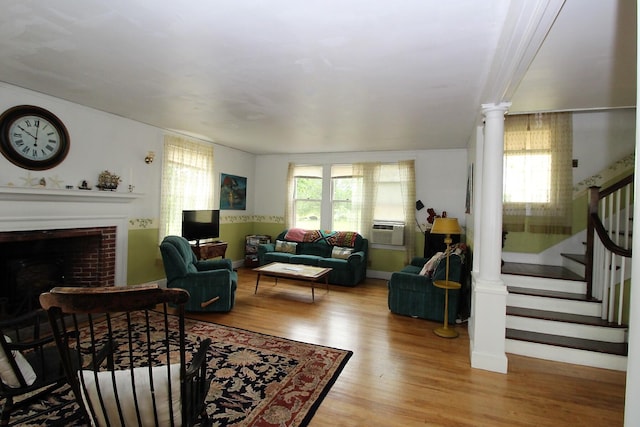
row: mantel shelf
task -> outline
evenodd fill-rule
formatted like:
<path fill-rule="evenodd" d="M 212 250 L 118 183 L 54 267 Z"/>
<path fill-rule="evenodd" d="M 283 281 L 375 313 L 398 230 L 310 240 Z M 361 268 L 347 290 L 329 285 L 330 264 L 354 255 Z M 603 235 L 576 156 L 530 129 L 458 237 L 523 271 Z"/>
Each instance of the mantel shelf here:
<path fill-rule="evenodd" d="M 66 189 L 51 189 L 39 187 L 35 188 L 25 187 L 0 186 L 0 201 L 40 201 L 63 202 L 87 202 L 94 203 L 98 202 L 115 203 L 128 203 L 145 195 L 138 193 L 119 192 L 92 190 Z"/>

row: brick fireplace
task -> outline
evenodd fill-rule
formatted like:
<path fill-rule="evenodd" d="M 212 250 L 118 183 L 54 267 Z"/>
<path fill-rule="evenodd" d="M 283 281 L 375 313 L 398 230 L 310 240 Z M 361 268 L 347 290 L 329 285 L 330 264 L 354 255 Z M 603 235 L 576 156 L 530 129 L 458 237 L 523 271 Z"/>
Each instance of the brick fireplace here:
<path fill-rule="evenodd" d="M 116 255 L 116 234 L 117 230 L 115 226 L 0 232 L 0 316 L 16 315 L 38 306 L 37 296 L 55 286 L 113 286 L 115 279 Z"/>
<path fill-rule="evenodd" d="M 0 298 L 6 298 L 7 293 L 20 294 L 31 299 L 43 289 L 60 284 L 67 286 L 125 286 L 127 281 L 128 237 L 128 220 L 131 216 L 133 203 L 144 195 L 131 193 L 23 187 L 0 187 L 0 287 L 5 288 L 5 284 L 10 278 L 17 281 L 10 290 L 0 290 Z M 22 284 L 30 284 L 33 289 L 26 292 L 28 286 L 16 287 Z"/>

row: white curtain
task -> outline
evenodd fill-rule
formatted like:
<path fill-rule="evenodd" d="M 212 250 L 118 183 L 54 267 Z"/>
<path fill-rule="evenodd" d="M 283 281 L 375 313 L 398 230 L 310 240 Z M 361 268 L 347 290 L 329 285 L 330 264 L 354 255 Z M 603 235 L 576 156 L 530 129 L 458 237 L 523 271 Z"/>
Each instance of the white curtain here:
<path fill-rule="evenodd" d="M 503 205 L 503 226 L 505 231 L 557 234 L 572 234 L 572 216 L 572 113 L 539 113 L 535 114 L 507 116 L 505 120 L 505 134 L 504 143 L 505 165 L 504 169 L 505 197 Z"/>
<path fill-rule="evenodd" d="M 294 191 L 295 193 L 295 171 L 296 167 L 294 163 L 289 163 L 288 168 L 286 188 L 287 196 L 286 194 L 285 213 L 285 229 L 291 228 L 295 226 Z"/>
<path fill-rule="evenodd" d="M 182 209 L 213 209 L 214 187 L 213 165 L 214 159 L 214 150 L 212 145 L 200 142 L 180 136 L 166 135 L 164 141 L 164 148 L 161 191 L 161 205 L 159 231 L 159 242 L 167 235 L 181 235 Z"/>
<path fill-rule="evenodd" d="M 407 161 L 400 161 L 398 164 L 400 180 L 402 195 L 402 199 L 404 203 L 405 225 L 405 241 L 406 253 L 405 260 L 408 264 L 415 255 L 415 229 L 414 224 L 416 224 L 415 209 L 416 194 L 415 175 L 415 160 L 409 160 Z"/>
<path fill-rule="evenodd" d="M 380 173 L 379 163 L 372 163 L 357 163 L 353 164 L 353 176 L 362 178 L 361 183 L 361 187 L 358 192 L 354 192 L 354 197 L 353 204 L 359 208 L 360 215 L 359 220 L 359 231 L 366 237 L 370 238 L 369 233 L 373 224 L 377 195 L 376 186 L 379 179 Z"/>
<path fill-rule="evenodd" d="M 359 228 L 364 235 L 370 238 L 369 233 L 373 224 L 374 216 L 379 199 L 378 186 L 381 180 L 380 173 L 382 163 L 369 162 L 353 164 L 353 176 L 362 176 L 362 189 L 354 199 L 353 203 L 360 208 L 360 223 Z M 397 163 L 400 188 L 405 227 L 404 239 L 405 249 L 405 261 L 409 262 L 415 255 L 415 231 L 413 225 L 415 221 L 415 160 L 406 160 Z"/>

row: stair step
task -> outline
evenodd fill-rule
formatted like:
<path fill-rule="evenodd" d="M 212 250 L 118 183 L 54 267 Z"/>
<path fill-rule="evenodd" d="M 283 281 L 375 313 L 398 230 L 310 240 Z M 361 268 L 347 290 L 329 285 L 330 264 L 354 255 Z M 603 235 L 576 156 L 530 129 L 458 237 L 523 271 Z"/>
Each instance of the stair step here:
<path fill-rule="evenodd" d="M 505 339 L 505 348 L 507 353 L 547 360 L 559 362 L 619 371 L 626 371 L 628 358 L 625 356 L 610 354 L 557 346 L 513 339 Z"/>
<path fill-rule="evenodd" d="M 540 289 L 524 288 L 513 286 L 508 286 L 507 289 L 509 293 L 532 296 L 554 298 L 559 299 L 563 299 L 575 301 L 587 301 L 591 302 L 594 301 L 589 299 L 583 294 L 572 293 L 566 292 Z"/>
<path fill-rule="evenodd" d="M 575 315 L 554 311 L 535 309 L 525 309 L 517 307 L 507 307 L 506 328 L 510 329 L 554 335 L 614 343 L 622 343 L 627 341 L 628 328 L 616 325 L 609 326 L 608 322 L 604 322 L 597 316 L 590 316 L 583 314 Z"/>
<path fill-rule="evenodd" d="M 541 277 L 525 276 L 506 274 L 502 274 L 501 277 L 507 287 L 512 287 L 530 289 L 542 289 L 558 291 L 559 290 L 565 292 L 586 295 L 586 281 L 555 279 Z"/>
<path fill-rule="evenodd" d="M 557 266 L 533 264 L 521 263 L 505 262 L 502 268 L 502 273 L 507 274 L 557 279 L 570 280 L 576 280 L 580 281 L 585 279 L 583 277 L 566 268 L 561 266 Z"/>
<path fill-rule="evenodd" d="M 561 256 L 576 262 L 583 265 L 586 265 L 586 255 L 582 254 L 561 253 Z"/>
<path fill-rule="evenodd" d="M 513 329 L 506 329 L 506 338 L 509 339 L 530 342 L 575 349 L 622 356 L 627 356 L 628 350 L 628 343 L 614 343 L 562 336 L 525 331 Z"/>
<path fill-rule="evenodd" d="M 599 317 L 557 312 L 552 311 L 531 309 L 507 306 L 506 311 L 507 315 L 524 317 L 554 321 L 580 324 L 584 325 L 617 328 L 626 328 L 626 326 L 609 322 Z"/>
<path fill-rule="evenodd" d="M 506 313 L 505 344 L 507 353 L 607 369 L 626 370 L 628 346 L 628 328 L 600 319 L 602 302 L 586 297 L 586 284 L 581 274 L 584 255 L 570 254 L 563 254 L 568 267 L 517 263 L 505 263 L 502 269 L 502 278 L 508 290 Z"/>
<path fill-rule="evenodd" d="M 593 300 L 588 300 L 584 294 L 571 293 L 549 290 L 545 290 L 526 288 L 518 288 L 511 286 L 507 286 L 508 293 L 507 300 L 507 305 L 513 307 L 517 307 L 536 310 L 544 310 L 570 313 L 578 315 L 595 316 L 600 316 L 602 309 L 601 302 Z"/>

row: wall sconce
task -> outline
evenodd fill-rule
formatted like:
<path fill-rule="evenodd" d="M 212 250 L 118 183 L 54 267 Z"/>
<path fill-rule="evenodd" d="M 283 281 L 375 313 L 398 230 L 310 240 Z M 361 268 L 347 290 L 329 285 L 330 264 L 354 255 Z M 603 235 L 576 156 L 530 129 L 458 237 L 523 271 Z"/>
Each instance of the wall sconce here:
<path fill-rule="evenodd" d="M 149 151 L 146 156 L 145 159 L 145 163 L 150 164 L 154 161 L 155 155 L 154 151 Z"/>

